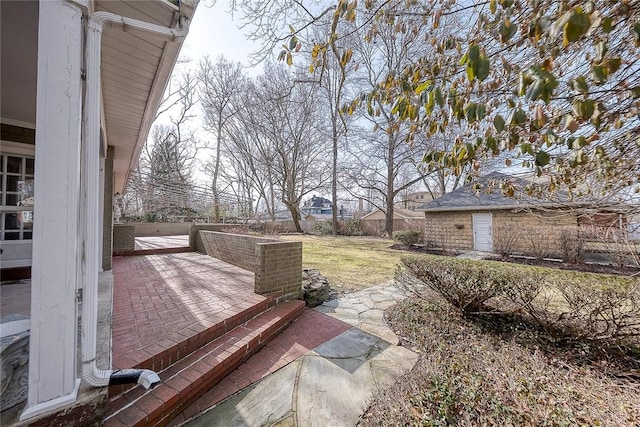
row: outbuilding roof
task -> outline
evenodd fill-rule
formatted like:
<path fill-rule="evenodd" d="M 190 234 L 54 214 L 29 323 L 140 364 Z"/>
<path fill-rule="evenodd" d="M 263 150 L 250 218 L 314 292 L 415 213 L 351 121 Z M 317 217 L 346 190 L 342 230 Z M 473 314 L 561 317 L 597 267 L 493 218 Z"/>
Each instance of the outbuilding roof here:
<path fill-rule="evenodd" d="M 421 218 L 424 216 L 419 212 L 414 211 L 407 209 L 394 207 L 393 211 L 394 215 L 394 219 L 412 219 Z M 371 212 L 365 215 L 361 218 L 362 220 L 373 219 L 377 219 L 376 217 L 381 215 L 384 219 L 385 212 L 380 209 L 376 210 Z"/>
<path fill-rule="evenodd" d="M 498 184 L 502 181 L 511 182 L 517 187 L 521 188 L 531 183 L 523 179 L 499 172 L 493 172 L 440 197 L 433 200 L 416 209 L 420 211 L 431 212 L 458 211 L 512 209 L 538 207 L 544 206 L 550 207 L 555 204 L 520 193 L 513 196 L 504 195 Z"/>

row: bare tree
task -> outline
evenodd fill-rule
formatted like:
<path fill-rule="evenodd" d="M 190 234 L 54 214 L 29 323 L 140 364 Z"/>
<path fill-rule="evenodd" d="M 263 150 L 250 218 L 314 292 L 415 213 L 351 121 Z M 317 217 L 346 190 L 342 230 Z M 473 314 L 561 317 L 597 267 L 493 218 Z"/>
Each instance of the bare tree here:
<path fill-rule="evenodd" d="M 221 190 L 218 182 L 220 177 L 221 155 L 228 125 L 233 117 L 239 110 L 239 97 L 244 89 L 245 77 L 240 63 L 233 63 L 220 56 L 214 64 L 207 56 L 200 62 L 198 71 L 199 91 L 204 118 L 205 127 L 215 135 L 214 156 L 204 169 L 213 177 L 211 187 L 214 198 L 214 218 L 215 222 L 220 222 L 220 194 Z"/>
<path fill-rule="evenodd" d="M 357 69 L 353 60 L 353 48 L 347 43 L 337 43 L 333 42 L 324 47 L 314 46 L 310 53 L 311 59 L 311 65 L 309 70 L 311 74 L 311 81 L 319 84 L 320 100 L 326 104 L 329 119 L 327 124 L 332 146 L 331 185 L 331 191 L 333 204 L 332 209 L 332 224 L 333 234 L 337 236 L 338 228 L 338 193 L 339 145 L 347 133 L 351 116 L 344 111 L 344 106 L 350 99 L 354 88 L 352 84 L 354 74 Z M 317 40 L 326 39 L 328 34 L 336 29 L 331 27 L 332 23 L 330 19 L 321 19 L 322 27 L 314 27 L 313 38 Z M 340 24 L 346 27 L 351 25 L 347 23 L 341 23 L 334 21 L 336 25 Z"/>
<path fill-rule="evenodd" d="M 168 116 L 167 122 L 154 125 L 151 135 L 140 155 L 137 166 L 130 175 L 126 191 L 121 200 L 121 209 L 130 209 L 134 204 L 137 216 L 155 220 L 166 219 L 168 215 L 191 214 L 191 198 L 190 194 L 193 184 L 193 175 L 196 156 L 201 146 L 189 124 L 193 116 L 192 110 L 195 103 L 194 97 L 196 81 L 193 75 L 187 72 L 169 86 L 159 111 Z"/>
<path fill-rule="evenodd" d="M 273 157 L 268 158 L 273 162 L 274 173 L 273 177 L 281 192 L 281 200 L 290 211 L 297 231 L 301 232 L 299 205 L 303 196 L 318 188 L 329 175 L 327 166 L 323 159 L 326 154 L 326 145 L 322 128 L 322 111 L 317 101 L 317 88 L 311 85 L 294 84 L 293 79 L 286 70 L 279 66 L 267 66 L 264 73 L 256 79 L 255 103 L 251 110 L 256 119 L 256 124 L 262 137 L 259 139 L 269 145 L 262 148 L 263 153 Z"/>
<path fill-rule="evenodd" d="M 398 107 L 389 105 L 383 102 L 383 98 L 369 96 L 367 100 L 367 111 L 360 116 L 369 123 L 366 127 L 361 127 L 359 138 L 350 144 L 350 166 L 345 169 L 347 175 L 355 185 L 364 190 L 375 192 L 383 203 L 380 207 L 385 213 L 385 232 L 391 234 L 393 230 L 394 202 L 397 195 L 402 191 L 422 181 L 429 172 L 417 166 L 429 141 L 425 139 L 420 143 L 408 144 L 406 138 L 410 131 L 409 126 L 402 123 L 398 116 Z M 400 72 L 411 63 L 417 53 L 429 48 L 424 41 L 419 32 L 406 33 L 398 32 L 391 21 L 381 20 L 377 25 L 374 42 L 368 43 L 360 39 L 354 45 L 363 73 L 360 82 L 365 93 L 384 87 L 388 75 L 393 75 Z"/>

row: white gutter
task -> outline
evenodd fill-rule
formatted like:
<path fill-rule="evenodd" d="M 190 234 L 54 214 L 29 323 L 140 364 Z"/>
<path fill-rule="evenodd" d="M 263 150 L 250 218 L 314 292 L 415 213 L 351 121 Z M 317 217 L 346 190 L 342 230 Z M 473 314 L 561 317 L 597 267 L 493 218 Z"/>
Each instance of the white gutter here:
<path fill-rule="evenodd" d="M 101 45 L 103 29 L 117 27 L 127 30 L 140 31 L 156 35 L 169 42 L 181 42 L 188 34 L 188 20 L 181 16 L 179 29 L 168 28 L 106 12 L 94 12 L 88 19 L 85 53 L 86 84 L 83 147 L 82 187 L 81 194 L 81 216 L 84 220 L 82 255 L 83 272 L 82 335 L 82 375 L 84 380 L 91 385 L 97 387 L 126 382 L 136 382 L 148 388 L 157 384 L 161 381 L 155 372 L 148 370 L 101 370 L 97 368 L 96 359 L 98 295 L 98 283 L 100 232 L 100 173 L 101 85 Z"/>

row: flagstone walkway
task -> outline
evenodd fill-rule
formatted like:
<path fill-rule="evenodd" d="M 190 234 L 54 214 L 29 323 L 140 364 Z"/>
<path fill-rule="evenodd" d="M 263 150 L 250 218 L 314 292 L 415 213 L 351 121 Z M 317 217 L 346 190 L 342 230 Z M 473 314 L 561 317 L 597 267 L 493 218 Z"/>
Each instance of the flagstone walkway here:
<path fill-rule="evenodd" d="M 297 348 L 293 353 L 288 352 L 272 365 L 271 373 L 253 385 L 213 406 L 203 414 L 204 407 L 192 408 L 192 413 L 195 417 L 183 424 L 190 427 L 203 426 L 264 426 L 268 425 L 289 426 L 355 426 L 364 411 L 373 392 L 394 382 L 413 367 L 419 355 L 398 345 L 398 339 L 386 325 L 383 318 L 384 310 L 405 298 L 401 291 L 391 284 L 372 287 L 328 302 L 313 310 L 308 310 L 283 334 L 274 341 L 281 348 Z M 296 340 L 325 336 L 329 336 L 341 329 L 345 330 L 310 350 L 299 353 L 306 346 L 296 347 Z M 245 365 L 258 365 L 269 353 L 268 346 L 248 361 Z M 329 333 L 326 329 L 327 318 L 335 322 Z M 296 332 L 289 336 L 289 330 Z M 279 365 L 283 367 L 274 371 Z"/>

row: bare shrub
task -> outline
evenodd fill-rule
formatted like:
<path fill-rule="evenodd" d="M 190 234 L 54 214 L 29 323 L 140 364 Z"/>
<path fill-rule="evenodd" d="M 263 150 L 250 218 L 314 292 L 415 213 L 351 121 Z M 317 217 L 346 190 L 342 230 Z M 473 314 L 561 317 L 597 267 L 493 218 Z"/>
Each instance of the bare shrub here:
<path fill-rule="evenodd" d="M 510 281 L 509 277 L 498 270 L 487 268 L 484 263 L 467 260 L 406 257 L 402 257 L 401 265 L 396 273 L 397 282 L 411 293 L 420 294 L 424 285 L 438 294 L 446 301 L 466 314 L 476 312 L 482 309 L 487 301 L 503 292 L 505 287 Z"/>
<path fill-rule="evenodd" d="M 558 335 L 574 340 L 606 342 L 608 344 L 639 345 L 638 338 L 640 336 L 640 282 L 609 284 L 591 281 L 577 282 L 571 282 L 556 280 L 553 285 L 558 291 L 562 297 L 565 309 L 560 312 L 554 325 Z"/>
<path fill-rule="evenodd" d="M 419 242 L 421 237 L 421 233 L 416 230 L 403 230 L 399 231 L 393 231 L 393 240 L 408 246 L 410 246 Z"/>
<path fill-rule="evenodd" d="M 493 242 L 495 251 L 504 256 L 509 256 L 513 254 L 519 246 L 522 239 L 522 232 L 520 228 L 512 224 L 500 224 L 494 228 Z"/>
<path fill-rule="evenodd" d="M 389 316 L 390 323 L 402 338 L 408 337 L 412 345 L 420 350 L 420 358 L 413 369 L 391 387 L 377 391 L 361 420 L 363 426 L 397 425 L 414 426 L 468 426 L 491 425 L 536 426 L 594 425 L 635 426 L 640 416 L 639 393 L 637 387 L 616 385 L 611 379 L 588 368 L 570 366 L 510 341 L 504 342 L 481 332 L 478 327 L 462 319 L 454 312 L 440 309 L 425 301 L 407 300 L 391 309 Z"/>
<path fill-rule="evenodd" d="M 225 229 L 226 234 L 227 233 L 234 234 L 243 234 L 243 235 L 252 233 L 249 227 L 241 225 L 237 226 L 229 227 Z"/>
<path fill-rule="evenodd" d="M 453 252 L 453 248 L 450 233 L 442 227 L 439 227 L 431 232 L 428 237 L 425 233 L 424 240 L 428 247 L 434 248 L 442 250 L 443 254 L 448 254 Z"/>
<path fill-rule="evenodd" d="M 628 264 L 640 265 L 640 242 L 634 240 L 627 229 L 592 227 L 590 231 L 591 240 L 596 243 L 595 249 L 603 252 L 609 255 L 613 264 L 618 267 L 622 267 Z"/>
<path fill-rule="evenodd" d="M 504 292 L 503 297 L 512 304 L 511 311 L 526 313 L 533 320 L 547 330 L 548 325 L 552 323 L 549 319 L 550 313 L 550 308 L 553 296 L 549 291 L 544 276 L 540 273 L 513 268 L 510 272 L 506 273 L 510 278 L 510 283 L 504 287 Z M 502 307 L 498 306 L 497 308 L 504 311 L 506 307 Z"/>
<path fill-rule="evenodd" d="M 522 231 L 526 236 L 525 238 L 528 245 L 528 254 L 535 257 L 538 261 L 551 256 L 550 243 L 550 229 L 546 227 L 531 227 Z"/>
<path fill-rule="evenodd" d="M 571 275 L 572 280 L 560 277 L 546 277 L 535 270 L 502 266 L 482 262 L 445 258 L 403 257 L 396 273 L 396 280 L 403 289 L 419 298 L 425 299 L 426 289 L 433 291 L 445 301 L 468 316 L 489 308 L 504 312 L 519 313 L 528 317 L 545 330 L 551 339 L 565 341 L 595 341 L 607 346 L 640 346 L 640 280 L 607 282 L 603 279 L 597 280 Z"/>

